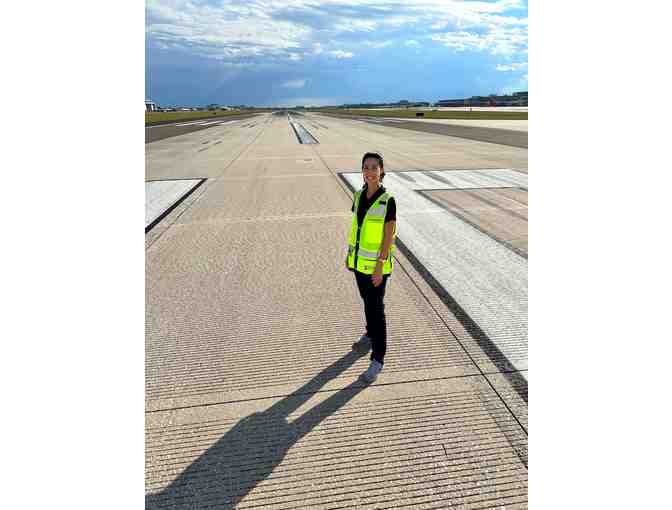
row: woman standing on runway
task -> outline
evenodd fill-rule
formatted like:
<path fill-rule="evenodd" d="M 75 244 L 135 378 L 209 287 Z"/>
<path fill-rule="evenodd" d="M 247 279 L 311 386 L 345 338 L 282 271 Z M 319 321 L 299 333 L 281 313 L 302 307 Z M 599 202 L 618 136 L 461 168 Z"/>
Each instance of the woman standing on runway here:
<path fill-rule="evenodd" d="M 366 320 L 366 333 L 353 345 L 353 349 L 364 350 L 371 346 L 371 362 L 369 367 L 362 375 L 365 381 L 370 383 L 376 380 L 383 367 L 386 350 L 386 323 L 384 311 L 384 299 L 386 283 L 392 271 L 393 261 L 392 255 L 396 230 L 396 204 L 394 198 L 381 184 L 385 174 L 383 158 L 379 153 L 368 152 L 362 157 L 363 188 L 355 192 L 352 209 L 353 213 L 346 266 L 349 270 L 354 271 L 360 295 L 363 301 Z"/>

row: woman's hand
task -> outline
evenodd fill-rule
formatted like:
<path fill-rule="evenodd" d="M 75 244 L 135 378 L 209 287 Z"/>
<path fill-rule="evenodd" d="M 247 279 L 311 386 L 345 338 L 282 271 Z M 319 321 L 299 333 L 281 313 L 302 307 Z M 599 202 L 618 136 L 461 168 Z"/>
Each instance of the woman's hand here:
<path fill-rule="evenodd" d="M 372 275 L 372 280 L 374 287 L 375 287 L 379 286 L 382 282 L 383 277 L 382 276 L 382 266 L 381 264 L 377 264 L 376 269 L 375 269 L 373 274 Z"/>

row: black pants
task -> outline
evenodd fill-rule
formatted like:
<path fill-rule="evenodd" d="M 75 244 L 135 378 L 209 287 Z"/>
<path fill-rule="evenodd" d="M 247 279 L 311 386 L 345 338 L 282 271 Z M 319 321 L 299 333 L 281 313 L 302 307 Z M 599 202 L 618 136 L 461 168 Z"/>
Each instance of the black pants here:
<path fill-rule="evenodd" d="M 384 357 L 386 353 L 386 321 L 384 311 L 384 298 L 387 279 L 390 275 L 383 275 L 383 279 L 381 283 L 378 287 L 373 286 L 372 275 L 354 271 L 360 294 L 364 302 L 364 306 L 366 321 L 366 335 L 371 338 L 372 349 L 371 356 L 371 360 L 375 360 L 384 365 Z"/>

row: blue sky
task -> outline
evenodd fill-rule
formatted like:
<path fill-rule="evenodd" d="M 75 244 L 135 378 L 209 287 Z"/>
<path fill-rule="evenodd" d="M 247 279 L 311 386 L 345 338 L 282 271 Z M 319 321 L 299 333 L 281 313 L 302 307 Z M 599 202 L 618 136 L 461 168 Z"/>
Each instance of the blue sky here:
<path fill-rule="evenodd" d="M 468 1 L 444 0 L 362 0 L 358 2 L 335 0 L 246 0 L 224 1 L 184 0 L 146 0 L 145 97 L 163 105 L 244 104 L 262 106 L 322 105 L 361 102 L 391 102 L 403 99 L 430 101 L 527 90 L 528 9 L 526 0 Z"/>

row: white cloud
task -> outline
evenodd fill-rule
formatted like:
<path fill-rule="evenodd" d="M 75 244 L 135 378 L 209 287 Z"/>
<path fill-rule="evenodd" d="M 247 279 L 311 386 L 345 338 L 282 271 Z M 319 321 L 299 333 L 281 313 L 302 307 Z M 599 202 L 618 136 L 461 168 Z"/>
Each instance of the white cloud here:
<path fill-rule="evenodd" d="M 526 68 L 528 64 L 526 63 L 512 63 L 510 64 L 497 64 L 496 69 L 499 71 L 515 71 L 521 69 Z"/>
<path fill-rule="evenodd" d="M 336 37 L 354 37 L 363 33 L 385 33 L 385 40 L 362 42 L 360 38 L 357 43 L 372 48 L 381 48 L 395 43 L 402 44 L 409 36 L 402 36 L 402 32 L 430 31 L 427 37 L 456 51 L 488 51 L 493 54 L 508 55 L 527 50 L 527 18 L 517 16 L 516 9 L 527 9 L 523 0 L 475 1 L 449 0 L 405 0 L 403 4 L 392 0 L 360 0 L 354 5 L 350 0 L 320 0 L 319 5 L 313 0 L 261 0 L 247 3 L 228 1 L 210 5 L 190 0 L 146 0 L 146 32 L 151 43 L 159 47 L 177 49 L 204 57 L 231 60 L 238 60 L 250 57 L 273 57 L 299 60 L 304 56 L 325 54 Z M 352 58 L 352 54 L 338 50 L 330 53 L 337 58 Z M 285 14 L 289 8 L 293 14 L 289 21 Z M 366 16 L 367 9 L 376 9 L 371 16 Z"/>
<path fill-rule="evenodd" d="M 359 43 L 368 47 L 379 49 L 380 48 L 387 47 L 393 44 L 395 42 L 391 40 L 379 41 L 364 40 L 366 41 L 362 41 Z"/>
<path fill-rule="evenodd" d="M 435 13 L 441 13 L 449 15 L 467 16 L 474 13 L 485 14 L 495 14 L 518 8 L 525 8 L 525 3 L 521 0 L 501 0 L 496 2 L 474 1 L 448 0 L 407 0 L 407 5 L 416 7 L 418 10 L 423 8 L 428 11 Z"/>
<path fill-rule="evenodd" d="M 457 51 L 473 50 L 474 51 L 488 51 L 494 55 L 510 55 L 516 53 L 524 52 L 527 48 L 527 29 L 518 27 L 494 27 L 487 32 L 483 34 L 477 32 L 461 31 L 430 35 L 431 40 L 442 43 L 446 46 Z"/>
<path fill-rule="evenodd" d="M 419 46 L 419 43 L 415 40 L 409 40 L 404 43 L 407 47 L 415 46 L 415 47 Z"/>
<path fill-rule="evenodd" d="M 361 31 L 369 32 L 375 30 L 376 26 L 376 22 L 372 20 L 363 20 L 355 18 L 347 19 L 342 19 L 333 25 L 335 30 L 341 32 L 363 32 Z"/>
<path fill-rule="evenodd" d="M 282 87 L 291 88 L 301 88 L 305 87 L 306 79 L 298 79 L 296 80 L 291 80 L 287 81 L 282 84 Z"/>
<path fill-rule="evenodd" d="M 344 99 L 335 97 L 299 97 L 297 98 L 286 98 L 276 101 L 268 106 L 275 107 L 290 107 L 300 105 L 307 106 L 313 106 L 317 107 L 321 106 L 338 105 L 343 103 Z"/>
<path fill-rule="evenodd" d="M 310 38 L 313 30 L 303 25 L 270 18 L 261 6 L 246 7 L 227 4 L 218 6 L 198 5 L 190 1 L 178 0 L 147 0 L 146 33 L 150 40 L 200 56 L 212 58 L 236 58 L 269 55 L 280 55 L 287 50 L 301 48 L 304 42 Z"/>
<path fill-rule="evenodd" d="M 328 52 L 331 55 L 339 59 L 344 59 L 351 58 L 355 55 L 351 52 L 348 52 L 340 50 L 337 50 Z"/>
<path fill-rule="evenodd" d="M 406 26 L 415 24 L 422 20 L 424 16 L 416 15 L 392 15 L 390 16 L 386 16 L 378 20 L 380 24 L 386 26 L 391 27 Z M 407 5 L 408 7 L 412 7 L 412 3 Z"/>
<path fill-rule="evenodd" d="M 222 62 L 218 63 L 218 67 L 228 69 L 247 69 L 252 68 L 258 65 L 252 62 L 230 62 L 225 60 L 221 58 L 216 59 Z"/>

